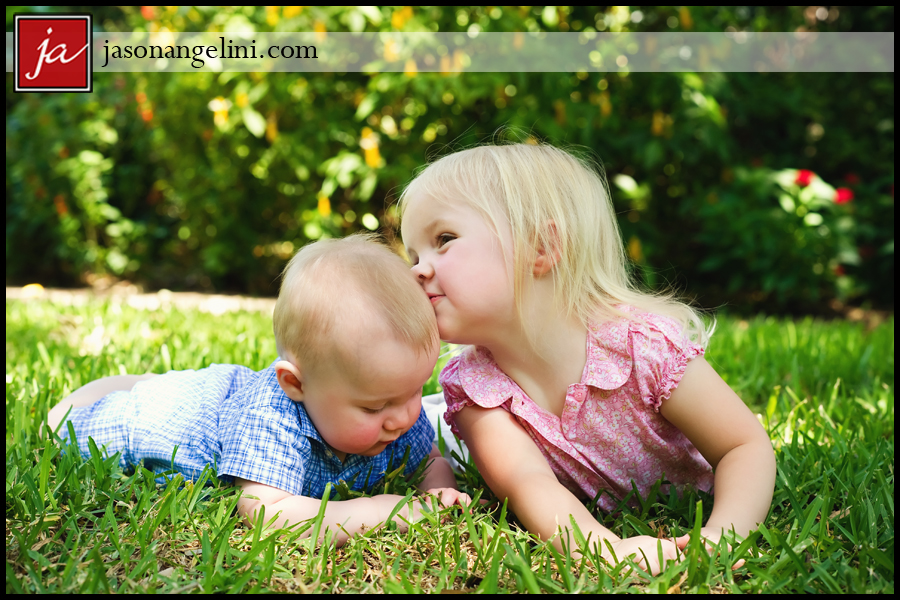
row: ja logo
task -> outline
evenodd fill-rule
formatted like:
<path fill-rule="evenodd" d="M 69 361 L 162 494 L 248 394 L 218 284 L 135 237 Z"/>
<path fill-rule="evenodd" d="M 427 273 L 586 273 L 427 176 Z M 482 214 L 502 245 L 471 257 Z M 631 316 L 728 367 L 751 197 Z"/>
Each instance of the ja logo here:
<path fill-rule="evenodd" d="M 88 14 L 60 13 L 61 14 L 46 13 L 42 14 L 16 14 L 14 34 L 14 80 L 16 92 L 91 92 L 93 63 L 92 42 L 92 17 Z"/>

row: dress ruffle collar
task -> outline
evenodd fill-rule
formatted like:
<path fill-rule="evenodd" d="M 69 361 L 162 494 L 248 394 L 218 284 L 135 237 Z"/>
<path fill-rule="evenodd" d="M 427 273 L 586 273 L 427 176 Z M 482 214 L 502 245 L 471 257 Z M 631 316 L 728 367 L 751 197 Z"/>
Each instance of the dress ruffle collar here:
<path fill-rule="evenodd" d="M 630 333 L 633 322 L 625 319 L 598 324 L 590 322 L 586 343 L 587 358 L 581 383 L 605 390 L 615 390 L 624 385 L 630 376 L 633 366 L 632 343 Z M 527 396 L 516 383 L 498 367 L 490 351 L 482 347 L 470 347 L 461 355 L 459 363 L 459 379 L 468 397 L 481 407 L 494 408 L 513 398 L 523 399 Z"/>

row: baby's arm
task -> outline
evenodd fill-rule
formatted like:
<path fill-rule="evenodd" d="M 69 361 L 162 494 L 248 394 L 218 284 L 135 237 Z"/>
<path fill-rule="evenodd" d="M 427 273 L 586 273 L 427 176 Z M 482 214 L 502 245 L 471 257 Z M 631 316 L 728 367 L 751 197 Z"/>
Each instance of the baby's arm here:
<path fill-rule="evenodd" d="M 702 357 L 690 361 L 678 386 L 660 408 L 661 414 L 680 429 L 715 469 L 714 509 L 703 531 L 705 537 L 716 540 L 721 537 L 723 529 L 745 537 L 766 518 L 772 500 L 776 471 L 775 457 L 770 439 L 754 415 L 743 402 Z M 680 546 L 686 545 L 686 538 L 680 538 Z"/>
<path fill-rule="evenodd" d="M 274 523 L 275 528 L 298 524 L 317 516 L 322 500 L 309 497 L 294 495 L 274 487 L 239 478 L 234 482 L 241 487 L 244 493 L 238 504 L 238 512 L 245 518 L 245 522 L 251 527 L 260 506 L 265 506 L 265 522 L 269 522 L 276 513 L 280 513 Z M 353 535 L 382 525 L 403 496 L 386 494 L 341 501 L 330 500 L 326 507 L 320 535 L 324 535 L 325 526 L 334 533 L 337 545 L 341 546 Z M 410 519 L 408 506 L 403 507 L 393 519 L 401 531 L 406 531 L 408 524 L 404 519 L 411 521 L 419 520 L 421 514 L 418 500 L 413 500 L 413 514 Z M 302 537 L 312 534 L 311 528 Z"/>
<path fill-rule="evenodd" d="M 69 409 L 91 405 L 111 393 L 118 391 L 130 391 L 137 382 L 156 376 L 156 374 L 149 373 L 142 375 L 122 375 L 105 377 L 91 382 L 81 387 L 64 399 L 50 410 L 48 414 L 47 424 L 54 431 L 58 428 Z"/>
<path fill-rule="evenodd" d="M 510 507 L 528 530 L 545 540 L 552 538 L 555 548 L 562 550 L 561 538 L 566 539 L 566 546 L 577 556 L 575 541 L 570 522 L 571 514 L 586 539 L 589 534 L 592 546 L 600 545 L 601 554 L 609 561 L 615 560 L 604 542 L 609 541 L 619 559 L 636 554 L 635 560 L 640 564 L 643 550 L 651 564 L 643 566 L 655 574 L 659 572 L 657 544 L 662 544 L 664 559 L 676 559 L 676 549 L 673 542 L 644 536 L 638 536 L 622 540 L 598 522 L 578 499 L 558 481 L 546 460 L 529 435 L 518 423 L 513 415 L 502 409 L 485 409 L 469 405 L 456 414 L 456 423 L 485 481 L 499 498 L 508 498 Z"/>

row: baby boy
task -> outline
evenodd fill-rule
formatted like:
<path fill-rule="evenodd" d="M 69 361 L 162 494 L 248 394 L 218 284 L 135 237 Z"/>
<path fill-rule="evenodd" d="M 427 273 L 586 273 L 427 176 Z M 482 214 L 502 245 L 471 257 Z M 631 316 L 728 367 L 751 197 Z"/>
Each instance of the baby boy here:
<path fill-rule="evenodd" d="M 120 451 L 122 468 L 140 463 L 157 474 L 170 469 L 175 448 L 174 467 L 189 480 L 195 480 L 206 465 L 215 465 L 219 478 L 239 484 L 244 492 L 237 509 L 249 522 L 263 505 L 267 521 L 278 512 L 275 526 L 294 524 L 317 515 L 327 483 L 349 482 L 357 490 L 375 483 L 410 449 L 406 472 L 411 473 L 427 455 L 431 461 L 420 488 L 439 497 L 443 505 L 469 502 L 468 496 L 457 491 L 452 469 L 433 444 L 434 431 L 422 407 L 422 388 L 433 372 L 440 346 L 433 309 L 402 259 L 369 235 L 356 235 L 341 239 L 320 241 L 303 247 L 286 267 L 273 318 L 279 359 L 259 373 L 238 365 L 215 365 L 196 371 L 172 371 L 163 375 L 126 375 L 103 378 L 83 386 L 50 411 L 47 425 L 67 438 L 66 411 L 82 454 L 89 455 L 88 436 L 111 454 Z M 333 532 L 339 523 L 337 542 L 385 521 L 402 496 L 382 495 L 327 503 L 324 522 Z M 415 505 L 411 516 L 405 507 L 394 519 L 401 528 L 419 516 Z"/>

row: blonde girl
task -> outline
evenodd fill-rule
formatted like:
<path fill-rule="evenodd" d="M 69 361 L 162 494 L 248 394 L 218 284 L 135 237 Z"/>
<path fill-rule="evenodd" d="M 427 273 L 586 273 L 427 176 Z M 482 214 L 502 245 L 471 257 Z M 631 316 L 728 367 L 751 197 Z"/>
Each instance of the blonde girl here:
<path fill-rule="evenodd" d="M 636 485 L 642 495 L 662 476 L 678 487 L 690 486 L 715 493 L 714 511 L 700 533 L 712 543 L 731 530 L 744 537 L 766 518 L 774 491 L 775 463 L 771 442 L 753 414 L 702 357 L 710 335 L 696 311 L 669 297 L 642 292 L 632 283 L 607 186 L 591 163 L 548 144 L 483 145 L 446 156 L 425 168 L 401 194 L 402 236 L 415 274 L 432 302 L 442 340 L 469 347 L 449 362 L 439 378 L 448 407 L 445 420 L 465 442 L 486 482 L 530 531 L 558 546 L 574 547 L 569 526 L 571 516 L 609 560 L 631 556 L 654 575 L 660 571 L 658 543 L 664 559 L 674 559 L 689 537 L 665 541 L 644 535 L 621 540 L 591 515 L 582 502 L 600 494 L 599 507 L 608 511 Z"/>

